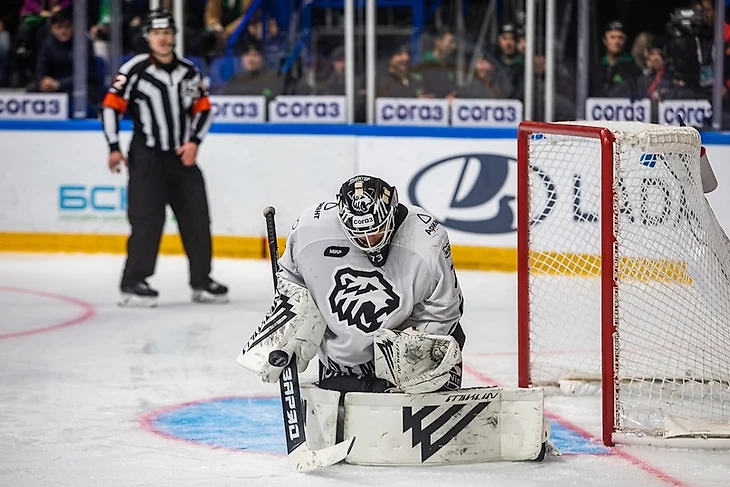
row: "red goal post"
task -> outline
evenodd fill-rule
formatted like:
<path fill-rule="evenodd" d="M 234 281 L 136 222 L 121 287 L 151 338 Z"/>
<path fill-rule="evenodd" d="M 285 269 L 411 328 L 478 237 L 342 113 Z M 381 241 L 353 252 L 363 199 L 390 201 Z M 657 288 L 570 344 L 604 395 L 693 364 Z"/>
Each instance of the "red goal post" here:
<path fill-rule="evenodd" d="M 730 269 L 730 243 L 702 194 L 699 165 L 700 139 L 696 129 L 637 123 L 576 122 L 557 123 L 521 122 L 518 133 L 518 386 L 548 386 L 564 392 L 575 392 L 575 382 L 599 383 L 602 401 L 603 442 L 610 446 L 616 442 L 697 447 L 675 438 L 727 438 L 730 433 L 730 297 L 730 279 L 724 268 Z"/>

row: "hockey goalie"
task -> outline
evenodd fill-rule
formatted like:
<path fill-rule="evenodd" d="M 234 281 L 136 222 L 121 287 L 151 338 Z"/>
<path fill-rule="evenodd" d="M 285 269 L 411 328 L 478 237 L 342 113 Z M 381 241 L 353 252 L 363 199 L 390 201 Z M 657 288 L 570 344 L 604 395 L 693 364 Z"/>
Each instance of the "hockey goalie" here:
<path fill-rule="evenodd" d="M 396 188 L 376 177 L 361 175 L 350 179 L 341 186 L 335 201 L 321 203 L 305 211 L 293 225 L 277 274 L 277 290 L 272 308 L 237 358 L 237 363 L 261 377 L 264 382 L 277 382 L 287 360 L 271 360 L 270 356 L 295 357 L 300 371 L 317 355 L 319 361 L 318 381 L 301 385 L 306 413 L 305 432 L 310 449 L 327 448 L 349 437 L 357 438 L 346 458 L 347 463 L 373 465 L 455 464 L 507 460 L 542 460 L 549 445 L 549 424 L 543 417 L 543 391 L 539 388 L 512 389 L 496 387 L 462 388 L 462 353 L 467 339 L 460 323 L 464 302 L 452 259 L 448 235 L 435 219 L 421 208 L 399 203 Z"/>

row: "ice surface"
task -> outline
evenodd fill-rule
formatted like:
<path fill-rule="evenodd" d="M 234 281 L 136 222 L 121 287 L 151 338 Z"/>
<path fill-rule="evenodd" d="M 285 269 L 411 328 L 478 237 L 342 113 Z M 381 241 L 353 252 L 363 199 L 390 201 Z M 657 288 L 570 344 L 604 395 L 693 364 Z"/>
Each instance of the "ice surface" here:
<path fill-rule="evenodd" d="M 220 449 L 196 442 L 173 439 L 149 420 L 186 403 L 205 404 L 208 399 L 250 396 L 277 397 L 278 386 L 262 384 L 234 362 L 239 349 L 269 308 L 272 290 L 268 261 L 215 260 L 214 277 L 231 286 L 231 303 L 224 306 L 192 304 L 187 283 L 187 262 L 181 257 L 162 257 L 150 283 L 162 292 L 159 309 L 119 309 L 115 304 L 123 256 L 32 255 L 4 254 L 0 258 L 0 486 L 66 485 L 71 486 L 339 486 L 457 486 L 726 485 L 730 474 L 730 452 L 694 452 L 632 447 L 616 448 L 610 455 L 594 444 L 596 454 L 575 454 L 549 459 L 543 463 L 499 463 L 465 466 L 406 468 L 340 465 L 308 475 L 290 473 L 284 455 L 246 452 L 218 437 Z M 465 293 L 465 386 L 498 382 L 508 386 L 516 383 L 515 275 L 460 271 L 459 276 Z M 599 402 L 597 397 L 550 397 L 547 409 L 560 418 L 555 434 L 580 437 L 570 426 L 600 436 Z M 276 437 L 251 438 L 261 451 L 283 440 Z M 215 403 L 222 418 L 237 412 L 224 400 Z M 314 366 L 304 374 L 311 379 Z"/>

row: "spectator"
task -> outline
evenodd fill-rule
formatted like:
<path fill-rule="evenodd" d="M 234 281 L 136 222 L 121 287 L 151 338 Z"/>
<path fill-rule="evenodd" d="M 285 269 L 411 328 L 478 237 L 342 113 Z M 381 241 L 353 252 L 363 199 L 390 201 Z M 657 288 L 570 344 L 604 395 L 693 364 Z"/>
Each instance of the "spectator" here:
<path fill-rule="evenodd" d="M 448 31 L 442 31 L 434 40 L 434 48 L 424 54 L 424 61 L 417 66 L 414 71 L 420 73 L 423 78 L 426 91 L 433 94 L 437 98 L 445 98 L 452 99 L 456 94 L 455 66 L 453 61 L 452 56 L 457 46 L 454 35 Z"/>
<path fill-rule="evenodd" d="M 218 53 L 222 52 L 228 39 L 237 28 L 242 20 L 245 13 L 254 1 L 252 0 L 207 0 L 204 17 L 205 19 L 205 27 L 207 35 L 202 38 L 203 42 L 203 48 L 211 57 Z"/>
<path fill-rule="evenodd" d="M 665 67 L 664 50 L 666 43 L 664 39 L 658 38 L 654 38 L 647 47 L 645 55 L 646 63 L 646 71 L 637 81 L 637 90 L 636 97 L 641 99 L 645 98 L 649 98 L 656 102 L 660 100 L 663 94 L 667 92 L 671 84 L 671 79 Z"/>
<path fill-rule="evenodd" d="M 98 0 L 98 13 L 95 5 L 91 3 L 96 3 L 95 0 L 89 0 L 89 9 L 90 22 L 96 15 L 96 19 L 89 29 L 89 36 L 94 44 L 95 54 L 108 59 L 109 55 L 108 50 L 107 43 L 109 36 L 109 27 L 111 16 L 111 0 Z"/>
<path fill-rule="evenodd" d="M 501 99 L 508 98 L 513 91 L 513 87 L 508 74 L 499 64 L 495 59 L 491 58 L 486 54 L 479 51 L 476 55 L 476 63 L 473 80 L 469 85 L 459 89 L 459 98 L 488 98 Z"/>
<path fill-rule="evenodd" d="M 553 120 L 560 121 L 575 120 L 575 80 L 574 70 L 570 69 L 566 63 L 561 61 L 557 61 L 555 66 Z M 538 95 L 538 102 L 535 110 L 541 120 L 544 116 L 544 107 L 546 63 L 546 56 L 537 54 L 534 58 L 534 67 L 535 91 Z"/>
<path fill-rule="evenodd" d="M 17 28 L 20 15 L 20 10 L 23 4 L 23 0 L 3 0 L 0 3 L 0 87 L 6 86 L 9 67 L 10 55 L 12 43 L 12 38 Z"/>
<path fill-rule="evenodd" d="M 446 30 L 438 34 L 434 40 L 434 45 L 433 49 L 424 53 L 424 62 L 435 62 L 441 64 L 443 64 L 449 61 L 457 46 L 456 40 L 453 34 Z"/>
<path fill-rule="evenodd" d="M 37 91 L 49 93 L 62 92 L 72 96 L 73 90 L 73 30 L 71 14 L 69 10 L 62 10 L 53 15 L 51 19 L 51 26 L 50 33 L 39 50 L 35 83 L 29 87 L 29 91 Z M 87 40 L 88 44 L 87 49 L 88 77 L 87 86 L 89 99 L 93 105 L 101 104 L 102 92 L 98 71 L 94 69 L 95 65 L 93 51 L 90 41 Z"/>
<path fill-rule="evenodd" d="M 631 55 L 643 75 L 648 73 L 650 71 L 646 63 L 646 56 L 648 48 L 654 37 L 652 33 L 644 31 L 638 34 L 632 44 L 631 51 Z"/>
<path fill-rule="evenodd" d="M 626 37 L 622 22 L 614 21 L 608 24 L 604 32 L 603 43 L 606 49 L 605 54 L 592 72 L 591 95 L 597 97 L 614 97 L 627 96 L 627 93 L 633 91 L 637 78 L 641 75 L 641 71 L 630 54 L 624 52 Z"/>
<path fill-rule="evenodd" d="M 333 50 L 331 57 L 332 65 L 332 70 L 328 78 L 323 82 L 318 90 L 319 94 L 324 95 L 341 96 L 345 95 L 345 51 L 343 46 L 339 46 Z"/>
<path fill-rule="evenodd" d="M 523 99 L 524 93 L 524 57 L 517 51 L 517 43 L 516 30 L 513 24 L 506 23 L 502 26 L 498 37 L 497 52 L 499 62 L 507 72 L 514 90 L 509 94 L 509 98 Z"/>
<path fill-rule="evenodd" d="M 285 93 L 284 79 L 278 76 L 276 72 L 265 67 L 262 54 L 261 47 L 255 43 L 250 43 L 244 51 L 241 57 L 244 72 L 237 75 L 229 81 L 223 90 L 223 95 L 244 95 L 251 96 L 262 95 L 267 98 L 267 102 L 272 100 L 277 96 Z M 293 92 L 287 92 L 287 94 L 293 94 Z"/>
<path fill-rule="evenodd" d="M 714 83 L 714 61 L 715 53 L 724 51 L 716 51 L 714 47 L 714 31 L 715 15 L 714 0 L 700 0 L 699 6 L 703 16 L 705 24 L 701 30 L 699 38 L 700 48 L 698 52 L 700 65 L 700 86 L 707 90 L 707 97 L 711 96 L 712 87 Z M 730 42 L 730 25 L 724 22 L 724 43 Z"/>
<path fill-rule="evenodd" d="M 327 96 L 345 96 L 345 71 L 346 67 L 345 50 L 343 46 L 338 46 L 332 52 L 330 56 L 332 67 L 330 74 L 316 88 L 313 94 Z M 355 112 L 354 116 L 356 122 L 364 122 L 366 119 L 366 91 L 364 88 L 364 77 L 355 75 L 354 83 L 355 95 Z"/>
<path fill-rule="evenodd" d="M 405 46 L 400 46 L 393 52 L 388 60 L 387 67 L 387 71 L 384 75 L 377 92 L 376 97 L 401 98 L 436 98 L 433 94 L 427 92 L 424 85 L 422 74 L 410 71 L 410 54 Z"/>
<path fill-rule="evenodd" d="M 281 41 L 282 34 L 275 18 L 270 16 L 267 20 L 266 25 L 266 34 L 264 37 L 264 26 L 263 17 L 259 9 L 252 17 L 240 41 L 247 43 L 253 42 L 261 46 L 264 57 L 264 63 L 268 68 L 277 69 L 279 60 L 283 54 L 279 41 Z"/>
<path fill-rule="evenodd" d="M 62 10 L 71 8 L 72 0 L 25 0 L 20 13 L 21 19 L 16 35 L 14 65 L 12 72 L 11 86 L 18 87 L 24 85 L 33 78 L 32 71 L 38 48 L 46 37 L 48 19 Z"/>
<path fill-rule="evenodd" d="M 142 19 L 147 10 L 136 0 L 122 0 L 122 40 L 124 52 L 147 52 L 147 44 L 142 35 L 141 29 Z M 110 32 L 111 12 L 111 0 L 88 0 L 99 2 L 98 7 L 93 9 L 93 15 L 90 22 L 89 36 L 94 43 L 95 53 L 99 56 L 109 59 L 109 48 L 108 44 Z"/>
<path fill-rule="evenodd" d="M 714 36 L 715 8 L 713 0 L 702 0 L 698 2 L 698 6 L 702 11 L 706 25 L 712 30 Z M 730 42 L 730 24 L 726 21 L 724 23 L 724 30 L 723 35 L 725 44 L 726 43 Z M 726 19 L 730 10 L 726 8 Z"/>
<path fill-rule="evenodd" d="M 516 33 L 517 43 L 517 52 L 524 58 L 526 47 L 526 35 L 525 28 L 526 27 L 522 26 L 517 29 Z"/>

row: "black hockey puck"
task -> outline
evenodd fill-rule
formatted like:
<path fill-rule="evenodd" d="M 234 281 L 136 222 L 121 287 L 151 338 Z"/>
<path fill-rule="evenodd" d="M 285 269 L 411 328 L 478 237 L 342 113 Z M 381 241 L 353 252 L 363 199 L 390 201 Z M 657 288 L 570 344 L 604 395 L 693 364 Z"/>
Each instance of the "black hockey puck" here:
<path fill-rule="evenodd" d="M 289 361 L 289 357 L 288 353 L 282 350 L 275 350 L 270 353 L 268 359 L 269 364 L 275 367 L 283 367 L 287 365 Z"/>

